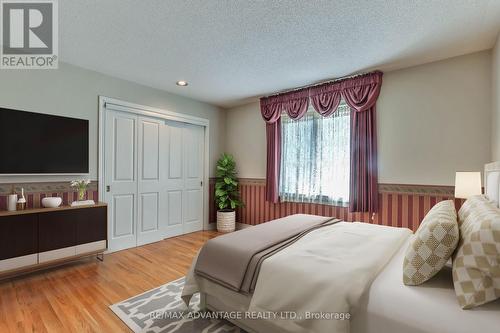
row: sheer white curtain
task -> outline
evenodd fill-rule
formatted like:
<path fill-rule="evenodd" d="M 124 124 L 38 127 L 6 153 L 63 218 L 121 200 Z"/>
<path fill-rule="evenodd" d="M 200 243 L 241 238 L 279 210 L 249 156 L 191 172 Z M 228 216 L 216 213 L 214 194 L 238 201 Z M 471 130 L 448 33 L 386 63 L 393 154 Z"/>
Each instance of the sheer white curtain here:
<path fill-rule="evenodd" d="M 335 113 L 328 117 L 322 117 L 310 106 L 306 115 L 298 120 L 292 120 L 284 113 L 281 118 L 282 124 L 282 143 L 281 170 L 279 188 L 281 201 L 306 202 L 340 205 L 346 205 L 349 197 L 350 151 L 350 110 L 343 100 Z"/>

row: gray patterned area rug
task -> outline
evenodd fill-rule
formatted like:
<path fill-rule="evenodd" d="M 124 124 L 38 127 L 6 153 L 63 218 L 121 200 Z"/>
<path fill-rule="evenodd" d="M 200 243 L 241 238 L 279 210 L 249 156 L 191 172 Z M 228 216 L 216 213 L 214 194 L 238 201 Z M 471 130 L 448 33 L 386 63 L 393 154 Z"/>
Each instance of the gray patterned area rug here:
<path fill-rule="evenodd" d="M 159 287 L 110 306 L 111 310 L 134 332 L 177 333 L 195 333 L 199 332 L 208 333 L 239 333 L 245 332 L 226 320 L 198 317 L 200 305 L 200 294 L 195 294 L 192 298 L 188 309 L 180 297 L 182 289 L 184 285 L 185 277 L 168 283 Z"/>

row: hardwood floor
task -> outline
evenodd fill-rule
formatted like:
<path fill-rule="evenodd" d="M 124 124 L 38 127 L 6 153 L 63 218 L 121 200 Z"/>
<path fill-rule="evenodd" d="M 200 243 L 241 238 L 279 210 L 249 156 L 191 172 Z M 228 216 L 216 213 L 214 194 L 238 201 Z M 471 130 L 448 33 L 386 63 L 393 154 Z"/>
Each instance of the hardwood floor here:
<path fill-rule="evenodd" d="M 171 281 L 185 275 L 196 252 L 207 240 L 220 235 L 215 231 L 202 231 L 165 240 L 136 248 L 113 253 L 105 256 L 104 262 L 97 261 L 95 257 L 84 259 L 74 263 L 8 280 L 0 281 L 0 332 L 129 332 L 129 328 L 107 307 L 110 305 Z"/>

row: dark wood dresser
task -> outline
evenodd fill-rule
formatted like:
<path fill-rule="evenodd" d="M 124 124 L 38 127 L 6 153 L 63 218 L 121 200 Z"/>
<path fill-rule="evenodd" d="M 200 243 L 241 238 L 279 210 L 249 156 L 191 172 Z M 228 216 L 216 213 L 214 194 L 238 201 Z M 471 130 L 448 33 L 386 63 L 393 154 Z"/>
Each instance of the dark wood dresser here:
<path fill-rule="evenodd" d="M 98 203 L 94 205 L 74 207 L 66 206 L 55 208 L 45 208 L 29 209 L 21 211 L 0 211 L 0 278 L 38 269 L 93 254 L 103 253 L 107 248 L 107 207 L 105 203 Z"/>

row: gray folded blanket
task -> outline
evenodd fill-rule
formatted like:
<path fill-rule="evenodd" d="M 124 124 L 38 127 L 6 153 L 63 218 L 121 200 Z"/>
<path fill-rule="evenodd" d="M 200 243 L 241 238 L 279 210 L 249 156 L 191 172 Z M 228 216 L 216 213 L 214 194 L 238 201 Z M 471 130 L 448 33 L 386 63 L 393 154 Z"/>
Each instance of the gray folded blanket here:
<path fill-rule="evenodd" d="M 199 254 L 195 269 L 196 274 L 238 292 L 247 293 L 252 293 L 256 284 L 261 263 L 267 258 L 293 243 L 308 233 L 321 227 L 341 221 L 335 218 L 301 214 L 297 214 L 275 220 L 252 227 L 243 229 L 236 232 L 220 236 L 210 240 L 204 245 Z"/>

